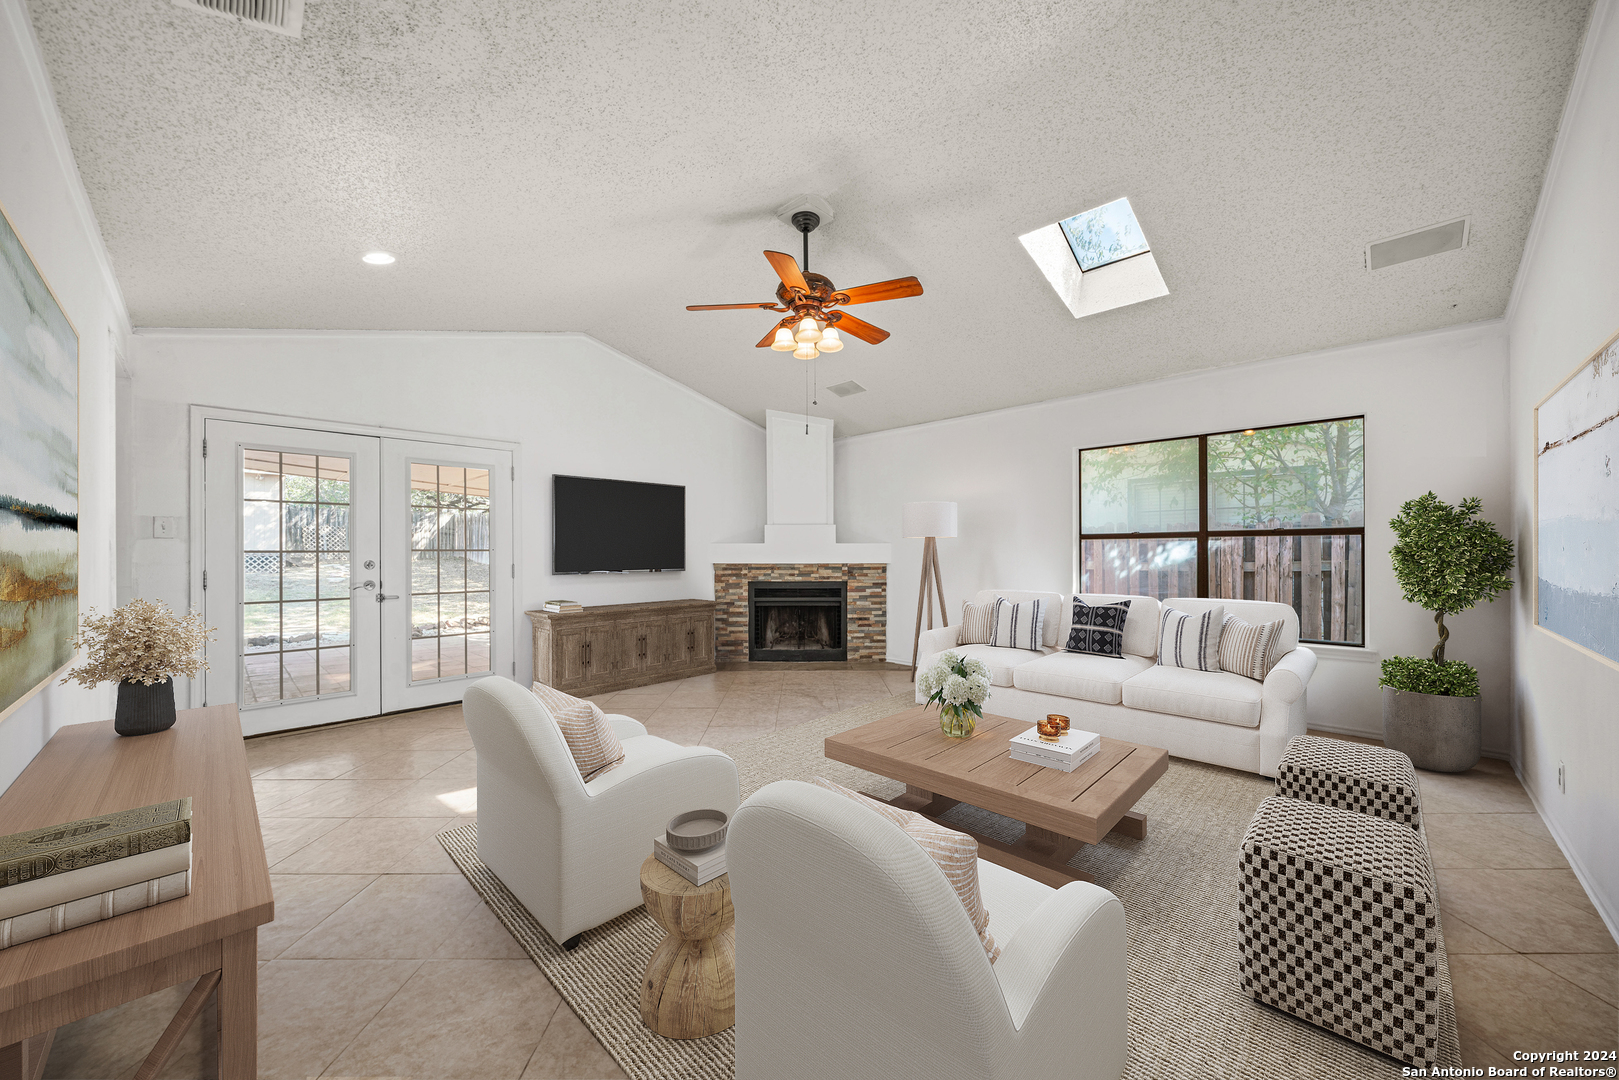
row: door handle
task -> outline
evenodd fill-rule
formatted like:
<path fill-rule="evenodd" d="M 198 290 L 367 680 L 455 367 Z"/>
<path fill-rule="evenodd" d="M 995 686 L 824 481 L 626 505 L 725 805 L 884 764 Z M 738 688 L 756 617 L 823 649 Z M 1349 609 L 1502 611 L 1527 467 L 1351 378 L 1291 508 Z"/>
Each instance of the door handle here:
<path fill-rule="evenodd" d="M 362 589 L 371 590 L 376 589 L 376 584 L 374 580 L 369 579 L 361 584 L 352 587 L 350 591 L 354 591 Z"/>
<path fill-rule="evenodd" d="M 385 601 L 400 598 L 398 594 L 387 594 L 377 593 L 376 600 L 379 604 Z"/>

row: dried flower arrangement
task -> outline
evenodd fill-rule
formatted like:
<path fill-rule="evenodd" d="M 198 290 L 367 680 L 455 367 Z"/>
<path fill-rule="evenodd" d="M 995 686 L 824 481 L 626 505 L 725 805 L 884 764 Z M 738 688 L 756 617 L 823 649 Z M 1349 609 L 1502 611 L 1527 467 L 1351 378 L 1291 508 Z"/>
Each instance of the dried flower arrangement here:
<path fill-rule="evenodd" d="M 166 603 L 135 599 L 105 616 L 97 616 L 93 607 L 86 614 L 74 647 L 85 650 L 85 660 L 61 682 L 75 681 L 87 688 L 103 682 L 138 683 L 149 686 L 180 675 L 192 677 L 209 668 L 205 656 L 206 644 L 213 639 L 214 629 L 205 626 L 200 611 L 178 617 Z"/>

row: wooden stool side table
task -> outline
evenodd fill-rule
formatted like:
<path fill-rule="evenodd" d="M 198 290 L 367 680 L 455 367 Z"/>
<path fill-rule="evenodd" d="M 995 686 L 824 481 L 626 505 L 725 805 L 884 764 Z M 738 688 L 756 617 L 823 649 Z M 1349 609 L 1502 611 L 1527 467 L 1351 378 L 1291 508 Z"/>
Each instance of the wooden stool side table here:
<path fill-rule="evenodd" d="M 723 875 L 703 885 L 694 885 L 652 856 L 647 858 L 640 871 L 641 890 L 649 913 L 667 933 L 650 960 L 641 986 L 640 1009 L 643 1023 L 658 1034 L 673 1039 L 701 1038 L 729 1028 L 735 1023 L 735 929 L 728 875 Z"/>

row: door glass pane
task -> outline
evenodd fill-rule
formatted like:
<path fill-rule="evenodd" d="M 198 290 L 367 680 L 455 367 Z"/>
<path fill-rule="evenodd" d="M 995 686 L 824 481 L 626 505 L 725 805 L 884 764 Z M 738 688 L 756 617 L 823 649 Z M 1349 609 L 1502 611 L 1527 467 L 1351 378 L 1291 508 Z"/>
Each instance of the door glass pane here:
<path fill-rule="evenodd" d="M 489 614 L 489 470 L 411 463 L 411 570 L 411 679 L 419 681 L 490 671 L 491 658 Z"/>
<path fill-rule="evenodd" d="M 1364 421 L 1356 419 L 1250 430 L 1208 437 L 1209 530 L 1261 530 L 1364 525 Z"/>
<path fill-rule="evenodd" d="M 1081 591 L 1086 593 L 1152 596 L 1161 600 L 1174 597 L 1195 597 L 1197 593 L 1196 566 L 1197 538 L 1180 539 L 1129 539 L 1085 540 L 1081 542 Z"/>
<path fill-rule="evenodd" d="M 1101 533 L 1151 533 L 1196 531 L 1199 527 L 1198 489 L 1199 483 L 1198 439 L 1190 438 L 1081 451 L 1080 460 L 1081 530 L 1086 535 Z"/>
<path fill-rule="evenodd" d="M 243 706 L 350 692 L 351 667 L 348 516 L 350 459 L 246 448 L 243 452 L 242 646 L 241 679 Z"/>
<path fill-rule="evenodd" d="M 1299 615 L 1301 641 L 1363 645 L 1363 537 L 1357 534 L 1340 535 L 1223 537 L 1210 539 L 1209 597 L 1274 601 L 1292 606 Z"/>

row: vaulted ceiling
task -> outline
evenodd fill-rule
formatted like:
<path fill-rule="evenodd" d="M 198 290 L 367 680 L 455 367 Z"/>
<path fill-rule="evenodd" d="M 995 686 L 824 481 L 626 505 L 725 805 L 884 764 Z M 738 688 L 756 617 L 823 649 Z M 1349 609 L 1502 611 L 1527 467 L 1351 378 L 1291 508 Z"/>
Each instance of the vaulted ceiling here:
<path fill-rule="evenodd" d="M 896 0 L 807 4 L 732 0 L 308 0 L 301 38 L 282 36 L 159 0 L 29 0 L 58 103 L 135 323 L 140 326 L 585 331 L 750 417 L 803 404 L 805 364 L 753 345 L 775 317 L 765 312 L 685 313 L 684 304 L 768 300 L 775 280 L 760 251 L 798 251 L 798 238 L 772 211 L 798 192 L 827 197 L 837 216 L 812 237 L 811 267 L 845 286 L 915 273 L 926 295 L 857 309 L 894 336 L 878 347 L 854 341 L 815 370 L 820 387 L 855 378 L 870 392 L 819 404 L 846 435 L 1502 315 L 1519 262 L 1587 18 L 1590 0 L 1346 0 L 1338 3 Z M 1075 321 L 1017 242 L 1019 234 L 1123 195 L 1130 197 L 1171 294 Z M 1473 222 L 1468 248 L 1368 273 L 1362 261 L 1367 242 L 1464 215 Z M 373 248 L 399 256 L 385 269 L 358 261 Z"/>

